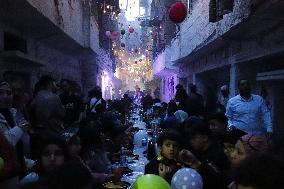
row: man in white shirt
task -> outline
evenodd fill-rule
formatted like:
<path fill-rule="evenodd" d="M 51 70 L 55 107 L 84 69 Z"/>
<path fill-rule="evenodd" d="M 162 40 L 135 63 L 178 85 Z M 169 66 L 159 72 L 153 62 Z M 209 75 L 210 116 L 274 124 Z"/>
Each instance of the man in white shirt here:
<path fill-rule="evenodd" d="M 238 83 L 238 87 L 240 94 L 234 97 L 229 100 L 226 109 L 226 115 L 228 118 L 228 128 L 234 128 L 234 127 L 252 135 L 271 135 L 273 131 L 272 124 L 270 113 L 262 97 L 258 95 L 251 94 L 251 90 L 249 81 L 245 79 L 241 79 Z"/>

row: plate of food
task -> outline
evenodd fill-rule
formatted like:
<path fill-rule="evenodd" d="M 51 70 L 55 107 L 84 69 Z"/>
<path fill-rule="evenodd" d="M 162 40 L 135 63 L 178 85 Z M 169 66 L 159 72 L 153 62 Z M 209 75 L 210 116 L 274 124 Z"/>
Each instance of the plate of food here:
<path fill-rule="evenodd" d="M 133 173 L 124 174 L 121 180 L 128 183 L 133 184 L 136 180 L 136 179 L 144 174 L 143 172 L 131 172 Z"/>
<path fill-rule="evenodd" d="M 139 155 L 137 155 L 131 154 L 129 157 L 134 160 L 138 160 L 139 159 Z"/>
<path fill-rule="evenodd" d="M 121 167 L 122 171 L 121 169 L 121 174 L 123 175 L 128 173 L 132 173 L 134 171 L 127 167 Z"/>
<path fill-rule="evenodd" d="M 127 182 L 123 181 L 120 181 L 116 182 L 113 181 L 105 183 L 104 182 L 103 187 L 105 189 L 126 189 L 131 185 Z"/>

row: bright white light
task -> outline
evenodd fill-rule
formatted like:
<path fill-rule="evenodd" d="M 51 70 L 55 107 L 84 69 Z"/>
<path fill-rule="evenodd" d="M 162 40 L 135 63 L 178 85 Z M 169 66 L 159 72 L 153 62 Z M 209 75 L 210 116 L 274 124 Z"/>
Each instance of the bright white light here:
<path fill-rule="evenodd" d="M 127 0 L 119 0 L 120 9 L 121 9 L 125 10 L 127 5 Z"/>
<path fill-rule="evenodd" d="M 140 7 L 140 14 L 141 16 L 145 15 L 145 8 L 144 7 Z"/>
<path fill-rule="evenodd" d="M 105 99 L 107 95 L 106 93 L 106 89 L 110 84 L 111 82 L 110 77 L 109 77 L 107 72 L 103 71 L 102 80 L 102 94 Z"/>
<path fill-rule="evenodd" d="M 139 0 L 123 0 L 119 0 L 120 8 L 120 9 L 125 10 L 125 14 L 127 21 L 135 21 L 135 18 L 139 16 Z M 128 3 L 126 2 L 128 1 Z M 145 13 L 145 10 L 144 11 Z"/>

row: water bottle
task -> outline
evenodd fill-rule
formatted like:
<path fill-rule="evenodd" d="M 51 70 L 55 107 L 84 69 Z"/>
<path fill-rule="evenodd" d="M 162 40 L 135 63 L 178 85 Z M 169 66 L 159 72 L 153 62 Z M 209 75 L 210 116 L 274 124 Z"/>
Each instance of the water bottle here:
<path fill-rule="evenodd" d="M 121 147 L 120 154 L 120 162 L 121 166 L 125 166 L 127 159 L 126 153 L 126 149 L 123 147 Z"/>
<path fill-rule="evenodd" d="M 143 147 L 147 146 L 147 142 L 148 142 L 146 137 L 142 139 L 142 145 Z"/>
<path fill-rule="evenodd" d="M 147 151 L 147 159 L 150 160 L 154 159 L 156 156 L 156 142 L 152 139 L 148 142 Z"/>

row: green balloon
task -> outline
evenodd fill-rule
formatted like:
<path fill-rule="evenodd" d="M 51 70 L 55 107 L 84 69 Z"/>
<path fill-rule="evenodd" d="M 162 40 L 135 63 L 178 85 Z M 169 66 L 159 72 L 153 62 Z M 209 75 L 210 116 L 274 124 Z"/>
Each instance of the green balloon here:
<path fill-rule="evenodd" d="M 161 177 L 156 175 L 150 174 L 146 174 L 148 175 L 144 175 L 138 178 L 132 186 L 131 189 L 150 189 L 148 188 L 157 189 L 171 189 L 171 187 L 167 181 Z"/>
<path fill-rule="evenodd" d="M 121 31 L 121 35 L 124 35 L 126 32 L 123 28 Z"/>
<path fill-rule="evenodd" d="M 0 169 L 1 171 L 4 167 L 4 161 L 2 157 L 0 157 Z"/>

